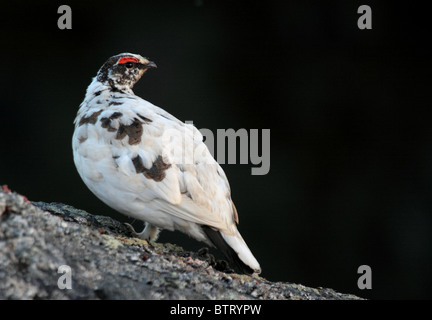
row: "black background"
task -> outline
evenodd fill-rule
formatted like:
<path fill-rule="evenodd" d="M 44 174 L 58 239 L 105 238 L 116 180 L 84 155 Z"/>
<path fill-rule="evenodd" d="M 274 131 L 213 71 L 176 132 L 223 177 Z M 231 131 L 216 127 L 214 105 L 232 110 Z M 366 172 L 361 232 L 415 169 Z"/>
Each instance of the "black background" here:
<path fill-rule="evenodd" d="M 379 1 L 234 1 L 101 1 L 35 2 L 23 4 L 2 4 L 0 76 L 0 182 L 34 201 L 63 202 L 94 213 L 110 215 L 122 221 L 130 221 L 101 203 L 83 184 L 73 164 L 71 142 L 76 111 L 92 78 L 108 57 L 123 52 L 138 53 L 156 62 L 159 69 L 149 71 L 134 89 L 136 94 L 163 108 L 182 120 L 192 120 L 198 128 L 271 129 L 271 171 L 265 176 L 251 176 L 251 165 L 224 165 L 240 217 L 239 229 L 263 268 L 263 276 L 272 281 L 288 281 L 316 287 L 328 287 L 369 298 L 431 298 L 432 232 L 432 133 L 429 97 L 430 85 L 429 19 L 426 8 L 413 4 Z M 373 30 L 359 30 L 357 8 L 364 3 L 372 7 Z M 57 7 L 66 3 L 72 7 L 72 30 L 59 30 Z M 159 240 L 177 243 L 191 250 L 203 246 L 178 233 L 164 232 Z M 372 267 L 372 290 L 359 290 L 357 268 L 365 264 Z"/>

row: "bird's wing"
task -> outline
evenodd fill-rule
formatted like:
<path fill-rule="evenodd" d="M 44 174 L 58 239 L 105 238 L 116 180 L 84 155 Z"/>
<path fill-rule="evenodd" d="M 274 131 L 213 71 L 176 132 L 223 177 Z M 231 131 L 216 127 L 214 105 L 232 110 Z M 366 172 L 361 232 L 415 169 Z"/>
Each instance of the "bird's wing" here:
<path fill-rule="evenodd" d="M 150 206 L 184 220 L 210 226 L 228 232 L 238 219 L 236 211 L 231 199 L 229 184 L 224 172 L 215 160 L 204 143 L 201 133 L 192 125 L 183 123 L 168 113 L 142 99 L 133 100 L 112 107 L 98 115 L 99 123 L 94 128 L 100 131 L 98 139 L 104 139 L 106 143 L 111 145 L 112 157 L 124 182 L 116 186 L 134 194 L 139 199 Z"/>

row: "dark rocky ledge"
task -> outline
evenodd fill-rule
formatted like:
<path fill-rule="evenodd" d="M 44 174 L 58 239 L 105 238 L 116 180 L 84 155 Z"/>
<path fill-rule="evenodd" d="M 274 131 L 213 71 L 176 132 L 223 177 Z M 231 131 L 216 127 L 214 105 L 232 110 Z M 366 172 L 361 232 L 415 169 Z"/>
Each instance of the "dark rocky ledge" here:
<path fill-rule="evenodd" d="M 0 191 L 0 299 L 195 299 L 302 299 L 306 300 L 327 299 L 361 299 L 353 295 L 342 294 L 326 288 L 312 288 L 297 284 L 285 282 L 271 282 L 263 278 L 227 273 L 216 270 L 210 257 L 203 249 L 198 253 L 185 251 L 180 247 L 172 244 L 150 243 L 133 237 L 129 228 L 110 217 L 93 215 L 62 203 L 30 202 L 24 197 L 3 187 Z M 71 277 L 72 289 L 58 289 L 58 279 L 64 274 L 57 271 L 62 264 L 71 267 Z"/>

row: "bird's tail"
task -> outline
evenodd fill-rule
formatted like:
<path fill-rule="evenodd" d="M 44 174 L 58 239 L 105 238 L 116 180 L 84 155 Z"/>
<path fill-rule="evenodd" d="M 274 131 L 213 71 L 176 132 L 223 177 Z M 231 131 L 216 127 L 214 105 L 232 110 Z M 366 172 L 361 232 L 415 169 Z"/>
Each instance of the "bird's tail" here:
<path fill-rule="evenodd" d="M 214 230 L 213 228 L 206 226 L 201 226 L 204 232 L 210 240 L 225 256 L 230 262 L 234 264 L 235 269 L 236 269 L 242 273 L 249 274 L 257 273 L 257 274 L 261 273 L 261 269 L 259 264 L 238 231 L 237 231 L 235 235 L 227 235 L 218 230 Z"/>

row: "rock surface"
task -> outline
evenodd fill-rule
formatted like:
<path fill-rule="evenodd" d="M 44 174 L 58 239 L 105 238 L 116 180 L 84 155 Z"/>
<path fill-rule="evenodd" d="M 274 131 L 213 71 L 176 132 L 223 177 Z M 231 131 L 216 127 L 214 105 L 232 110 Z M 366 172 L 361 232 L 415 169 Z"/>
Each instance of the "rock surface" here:
<path fill-rule="evenodd" d="M 211 257 L 204 249 L 197 253 L 184 251 L 181 247 L 170 244 L 150 243 L 133 237 L 130 229 L 125 225 L 107 216 L 97 216 L 61 203 L 30 202 L 24 197 L 4 187 L 0 191 L 0 299 L 210 299 L 360 299 L 354 295 L 338 293 L 331 289 L 321 288 L 311 288 L 296 284 L 284 282 L 272 282 L 260 277 L 253 277 L 218 271 Z M 58 283 L 67 284 L 66 275 L 70 275 L 72 289 L 60 289 Z M 71 274 L 59 273 L 59 266 L 70 266 Z"/>

